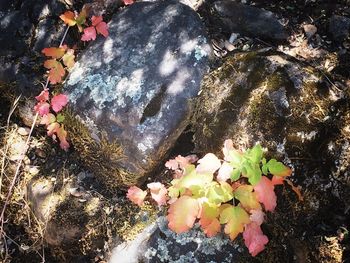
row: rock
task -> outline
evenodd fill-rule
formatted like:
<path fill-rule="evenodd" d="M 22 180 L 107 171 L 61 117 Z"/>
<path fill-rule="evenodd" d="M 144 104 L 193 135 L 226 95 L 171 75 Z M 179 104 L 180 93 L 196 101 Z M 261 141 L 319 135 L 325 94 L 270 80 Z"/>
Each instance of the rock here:
<path fill-rule="evenodd" d="M 329 25 L 329 32 L 332 36 L 333 39 L 338 42 L 342 42 L 343 40 L 349 36 L 350 28 L 350 18 L 342 16 L 334 15 L 330 18 Z"/>
<path fill-rule="evenodd" d="M 147 263 L 164 262 L 191 262 L 202 263 L 211 262 L 215 263 L 234 262 L 239 255 L 237 248 L 238 245 L 231 241 L 226 237 L 221 234 L 211 238 L 206 237 L 204 233 L 197 227 L 184 234 L 176 234 L 167 228 L 167 222 L 165 217 L 160 217 L 155 223 L 150 225 L 132 241 L 126 242 L 119 245 L 113 249 L 109 263 L 132 263 L 143 262 Z"/>
<path fill-rule="evenodd" d="M 236 54 L 227 58 L 221 67 L 208 75 L 203 81 L 201 94 L 197 106 L 197 117 L 193 120 L 195 150 L 200 156 L 210 152 L 217 154 L 219 158 L 223 156 L 222 145 L 225 139 L 232 139 L 236 149 L 247 149 L 259 142 L 266 150 L 266 157 L 280 160 L 292 168 L 293 174 L 290 178 L 302 191 L 303 201 L 299 203 L 296 195 L 288 185 L 277 195 L 280 202 L 279 211 L 269 215 L 266 225 L 271 248 L 276 244 L 280 252 L 271 254 L 269 249 L 264 255 L 264 262 L 283 262 L 284 244 L 290 244 L 293 239 L 301 240 L 292 225 L 299 220 L 305 224 L 305 229 L 314 229 L 324 224 L 330 227 L 340 214 L 344 221 L 350 205 L 349 180 L 350 157 L 349 150 L 349 94 L 348 90 L 337 82 L 330 83 L 318 70 L 297 62 L 285 54 L 266 50 Z M 332 217 L 325 223 L 325 216 L 320 217 L 321 212 L 334 210 L 334 204 L 329 200 L 335 200 L 339 205 L 339 213 Z M 306 235 L 312 239 L 318 239 L 314 232 L 306 230 Z M 292 230 L 280 231 L 286 225 L 290 225 Z M 310 247 L 311 241 L 306 241 L 305 247 Z"/>
<path fill-rule="evenodd" d="M 100 135 L 105 133 L 109 142 L 117 141 L 121 146 L 126 158 L 117 161 L 115 165 L 124 171 L 123 184 L 133 184 L 140 178 L 154 169 L 188 124 L 191 111 L 191 99 L 197 95 L 203 75 L 207 71 L 209 55 L 211 51 L 205 34 L 205 30 L 198 15 L 188 7 L 182 4 L 170 1 L 150 3 L 135 3 L 113 17 L 109 24 L 110 36 L 106 39 L 101 37 L 95 41 L 85 50 L 73 69 L 64 88 L 70 97 L 70 104 L 79 118 L 90 130 L 92 139 L 98 144 Z M 117 168 L 112 161 L 106 161 L 106 179 L 120 182 L 121 178 L 112 172 Z M 79 150 L 79 144 L 86 144 L 86 139 L 82 142 L 81 135 L 71 135 L 72 141 Z M 90 165 L 91 169 L 96 170 L 96 161 Z M 101 160 L 97 160 L 99 169 L 103 169 Z M 92 158 L 86 153 L 86 158 Z M 83 146 L 82 151 L 87 149 Z"/>
<path fill-rule="evenodd" d="M 230 32 L 236 32 L 247 36 L 273 40 L 280 41 L 286 40 L 288 36 L 282 24 L 278 20 L 276 16 L 271 12 L 251 6 L 235 2 L 231 0 L 222 0 L 214 2 L 214 8 L 217 14 L 222 22 L 222 27 Z"/>
<path fill-rule="evenodd" d="M 224 139 L 232 138 L 238 148 L 252 147 L 257 141 L 269 149 L 271 154 L 279 157 L 308 155 L 316 150 L 312 147 L 316 147 L 318 140 L 324 139 L 326 130 L 320 129 L 337 121 L 331 109 L 334 104 L 342 100 L 344 93 L 340 90 L 336 90 L 328 83 L 314 70 L 292 61 L 286 56 L 275 52 L 263 51 L 259 52 L 241 53 L 227 59 L 223 66 L 207 77 L 203 82 L 201 97 L 198 105 L 199 119 L 195 119 L 195 142 L 199 152 L 214 152 L 221 154 L 221 146 Z"/>
<path fill-rule="evenodd" d="M 29 134 L 30 130 L 29 128 L 21 127 L 19 128 L 18 128 L 17 132 L 22 136 L 27 136 Z"/>

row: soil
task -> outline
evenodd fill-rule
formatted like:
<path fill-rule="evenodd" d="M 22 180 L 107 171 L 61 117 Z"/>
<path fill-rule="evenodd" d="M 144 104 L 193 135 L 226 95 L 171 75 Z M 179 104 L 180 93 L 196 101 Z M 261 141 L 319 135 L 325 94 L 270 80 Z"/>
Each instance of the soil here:
<path fill-rule="evenodd" d="M 315 147 L 315 152 L 311 153 L 309 160 L 299 160 L 297 155 L 294 159 L 296 167 L 301 162 L 308 162 L 310 173 L 298 174 L 296 184 L 302 186 L 303 202 L 297 196 L 289 186 L 278 189 L 278 205 L 275 213 L 268 215 L 267 223 L 263 225 L 263 230 L 270 240 L 266 250 L 254 259 L 248 255 L 240 259 L 241 262 L 350 262 L 350 188 L 349 183 L 334 178 L 339 184 L 336 196 L 333 189 L 323 188 L 330 183 L 330 177 L 325 175 L 331 172 L 330 164 L 325 163 L 320 159 L 317 150 L 321 147 Z M 27 154 L 29 161 L 25 162 L 13 196 L 6 212 L 7 223 L 5 224 L 7 251 L 3 240 L 0 241 L 0 262 L 6 253 L 8 257 L 5 262 L 75 262 L 105 262 L 105 253 L 116 241 L 111 239 L 111 232 L 116 226 L 124 229 L 124 234 L 117 233 L 125 239 L 129 238 L 125 235 L 131 228 L 109 220 L 114 216 L 108 211 L 102 216 L 104 223 L 99 229 L 100 232 L 93 237 L 82 239 L 79 243 L 65 247 L 51 247 L 44 242 L 39 227 L 34 223 L 35 218 L 31 213 L 25 198 L 26 184 L 36 175 L 27 171 L 34 167 L 40 167 L 41 173 L 51 180 L 56 179 L 55 187 L 59 188 L 70 180 L 75 181 L 78 174 L 87 171 L 76 152 L 72 149 L 67 153 L 63 152 L 46 136 L 43 128 L 35 128 L 33 136 L 33 141 Z M 285 24 L 291 36 L 287 42 L 278 44 L 252 38 L 242 38 L 241 43 L 233 52 L 240 51 L 246 44 L 249 50 L 271 47 L 288 52 L 297 47 L 303 50 L 302 42 L 305 40 L 303 26 L 310 23 L 316 26 L 320 39 L 309 39 L 308 46 L 311 50 L 324 50 L 321 56 L 312 56 L 303 53 L 295 55 L 295 59 L 319 69 L 327 71 L 324 64 L 328 60 L 334 67 L 327 75 L 330 79 L 341 82 L 350 89 L 349 69 L 350 59 L 350 39 L 339 42 L 333 40 L 328 31 L 329 18 L 334 14 L 350 16 L 350 2 L 346 0 L 340 1 L 325 0 L 315 1 L 248 1 L 246 3 L 274 12 Z M 124 199 L 125 191 L 112 192 L 97 180 L 92 177 L 85 186 L 94 196 L 103 197 L 103 205 L 114 210 L 123 209 L 124 221 L 130 220 L 129 225 L 134 226 L 133 216 L 141 212 Z M 2 143 L 1 148 L 2 152 L 10 131 L 18 135 L 18 127 L 26 126 L 16 114 L 12 116 L 9 128 L 5 128 L 12 101 L 2 93 L 0 86 L 0 135 Z M 231 32 L 224 32 L 210 19 L 211 13 L 207 3 L 201 6 L 198 11 L 207 24 L 209 33 L 212 37 L 229 38 Z M 169 157 L 194 153 L 190 128 L 180 137 Z M 4 177 L 0 203 L 2 208 L 11 177 Z M 153 177 L 166 181 L 170 179 L 170 173 L 160 167 Z M 12 171 L 15 161 L 9 161 L 8 171 Z M 350 113 L 344 117 L 344 123 L 349 123 Z M 216 65 L 222 63 L 222 58 L 217 58 Z M 335 136 L 330 131 L 327 136 Z"/>

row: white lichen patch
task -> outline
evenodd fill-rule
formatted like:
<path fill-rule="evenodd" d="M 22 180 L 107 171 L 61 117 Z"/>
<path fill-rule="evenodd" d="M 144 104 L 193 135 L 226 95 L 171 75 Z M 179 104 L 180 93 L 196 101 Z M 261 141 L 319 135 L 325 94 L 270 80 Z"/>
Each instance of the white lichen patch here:
<path fill-rule="evenodd" d="M 105 76 L 101 74 L 94 74 L 83 76 L 84 70 L 78 68 L 73 71 L 67 85 L 74 85 L 75 83 L 80 82 L 80 89 L 74 89 L 70 92 L 69 97 L 71 101 L 75 102 L 83 96 L 87 96 L 89 91 L 89 98 L 92 99 L 96 107 L 101 110 L 104 108 L 106 103 L 114 101 L 117 107 L 125 107 L 127 97 L 134 102 L 138 101 L 141 97 L 142 93 L 143 75 L 143 69 L 137 69 L 132 72 L 130 76 L 121 78 L 117 76 Z"/>
<path fill-rule="evenodd" d="M 156 257 L 159 262 L 175 262 L 179 263 L 196 262 L 200 262 L 197 256 L 200 255 L 206 258 L 210 256 L 216 256 L 218 252 L 224 253 L 225 257 L 220 260 L 220 263 L 228 262 L 232 262 L 233 255 L 225 250 L 225 246 L 229 245 L 234 249 L 234 244 L 226 237 L 221 234 L 211 238 L 206 237 L 204 233 L 200 230 L 198 225 L 197 225 L 187 233 L 177 234 L 171 231 L 167 226 L 167 221 L 165 217 L 161 217 L 156 221 L 160 230 L 167 238 L 157 238 L 155 246 L 148 248 L 145 254 L 146 258 L 150 260 Z M 189 246 L 190 247 L 195 249 L 188 250 Z M 177 252 L 173 252 L 175 247 Z M 210 262 L 216 262 L 211 260 Z"/>
<path fill-rule="evenodd" d="M 317 136 L 317 131 L 312 131 L 308 133 L 301 131 L 302 132 L 297 132 L 296 135 L 301 139 L 303 143 L 306 141 L 310 141 L 315 138 L 316 134 Z"/>

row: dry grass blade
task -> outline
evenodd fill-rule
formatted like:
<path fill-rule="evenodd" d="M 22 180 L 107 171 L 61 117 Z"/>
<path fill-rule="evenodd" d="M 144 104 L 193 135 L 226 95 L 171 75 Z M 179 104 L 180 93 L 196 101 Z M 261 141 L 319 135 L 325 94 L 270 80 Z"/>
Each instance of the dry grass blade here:
<path fill-rule="evenodd" d="M 2 151 L 1 171 L 0 176 L 0 195 L 1 197 L 2 189 L 2 185 L 3 177 L 5 172 L 6 160 L 9 147 L 9 145 L 6 141 L 4 147 L 4 148 Z M 14 102 L 11 108 L 7 119 L 7 123 L 5 129 L 5 134 L 7 134 L 9 132 L 10 120 L 14 112 L 18 105 L 21 96 L 18 96 Z"/>

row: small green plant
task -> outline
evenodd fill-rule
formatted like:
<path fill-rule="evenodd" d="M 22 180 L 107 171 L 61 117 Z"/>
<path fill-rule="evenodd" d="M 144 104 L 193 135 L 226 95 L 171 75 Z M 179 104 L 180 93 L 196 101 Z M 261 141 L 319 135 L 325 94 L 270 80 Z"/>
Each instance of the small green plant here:
<path fill-rule="evenodd" d="M 263 233 L 260 227 L 264 220 L 265 211 L 273 212 L 276 206 L 276 195 L 274 191 L 275 185 L 283 184 L 285 177 L 290 176 L 292 172 L 290 168 L 274 159 L 267 161 L 263 156 L 263 150 L 260 144 L 244 152 L 234 150 L 232 140 L 226 140 L 223 147 L 224 161 L 219 160 L 214 154 L 209 153 L 199 160 L 193 156 L 184 157 L 180 156 L 167 162 L 166 167 L 175 171 L 173 179 L 168 188 L 159 182 L 148 184 L 152 197 L 159 205 L 170 204 L 167 216 L 169 228 L 178 234 L 189 231 L 197 220 L 206 235 L 211 238 L 221 231 L 221 226 L 224 225 L 224 231 L 233 241 L 241 232 L 251 255 L 255 256 L 263 250 L 269 239 Z M 142 205 L 147 193 L 136 186 L 131 186 L 128 191 L 127 196 L 130 200 L 138 205 Z M 197 166 L 192 163 L 197 162 Z"/>

